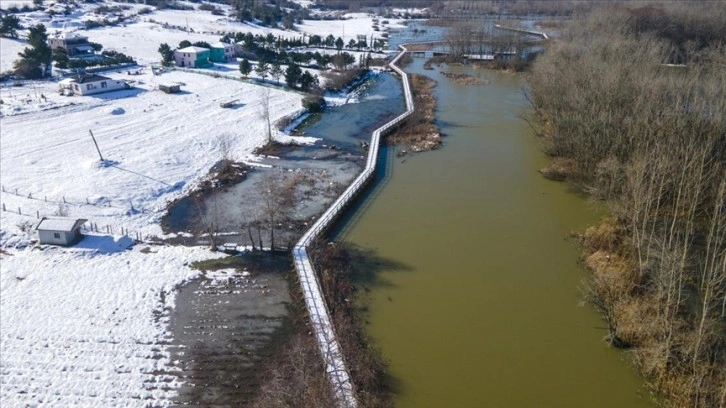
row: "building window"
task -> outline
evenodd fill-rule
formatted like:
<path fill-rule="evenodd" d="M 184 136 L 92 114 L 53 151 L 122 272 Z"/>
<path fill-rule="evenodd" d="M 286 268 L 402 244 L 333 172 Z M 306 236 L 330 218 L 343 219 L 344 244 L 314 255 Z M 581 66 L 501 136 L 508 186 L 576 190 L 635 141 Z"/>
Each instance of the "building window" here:
<path fill-rule="evenodd" d="M 92 85 L 91 84 L 87 84 L 87 90 L 91 90 L 92 89 Z"/>
<path fill-rule="evenodd" d="M 104 80 L 102 83 L 101 81 L 101 86 L 102 88 L 106 88 L 107 86 L 106 82 Z"/>
<path fill-rule="evenodd" d="M 58 232 L 54 233 L 54 238 L 56 239 L 60 239 L 61 237 L 60 238 L 60 233 L 56 233 Z"/>

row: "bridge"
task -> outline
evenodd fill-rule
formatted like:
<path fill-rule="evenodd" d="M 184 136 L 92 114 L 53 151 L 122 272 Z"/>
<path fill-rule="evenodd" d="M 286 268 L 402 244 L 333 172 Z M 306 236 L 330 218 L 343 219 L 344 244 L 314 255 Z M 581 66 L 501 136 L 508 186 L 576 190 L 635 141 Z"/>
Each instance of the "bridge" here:
<path fill-rule="evenodd" d="M 549 36 L 546 33 L 538 31 L 528 30 L 510 27 L 499 25 L 501 24 L 495 24 L 495 28 L 521 33 L 528 34 L 540 37 L 545 40 L 549 40 Z"/>
<path fill-rule="evenodd" d="M 305 233 L 293 248 L 294 263 L 314 332 L 324 362 L 326 373 L 332 386 L 339 408 L 357 408 L 354 386 L 344 358 L 320 284 L 307 251 L 307 247 L 330 226 L 372 178 L 376 170 L 380 138 L 411 114 L 414 109 L 413 99 L 408 76 L 395 64 L 408 50 L 400 45 L 401 51 L 390 63 L 390 67 L 401 76 L 407 111 L 375 130 L 372 134 L 366 163 L 362 172 L 310 228 Z"/>

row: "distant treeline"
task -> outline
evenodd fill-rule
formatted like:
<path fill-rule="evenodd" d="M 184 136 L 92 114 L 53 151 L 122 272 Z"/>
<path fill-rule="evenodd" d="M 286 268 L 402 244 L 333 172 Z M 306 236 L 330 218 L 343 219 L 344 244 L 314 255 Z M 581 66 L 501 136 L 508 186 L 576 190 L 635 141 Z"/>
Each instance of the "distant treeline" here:
<path fill-rule="evenodd" d="M 611 6 L 580 15 L 534 64 L 529 80 L 531 101 L 539 121 L 536 127 L 548 153 L 555 158 L 561 173 L 591 195 L 607 203 L 612 216 L 583 235 L 588 252 L 584 261 L 593 271 L 593 276 L 584 289 L 588 298 L 602 312 L 608 324 L 610 341 L 617 346 L 632 349 L 632 355 L 652 388 L 664 398 L 661 405 L 672 407 L 726 407 L 726 2 L 708 2 L 698 6 L 675 3 L 648 3 L 645 7 Z"/>
<path fill-rule="evenodd" d="M 438 6 L 445 2 L 433 0 L 322 0 L 318 3 L 327 8 L 343 10 L 358 10 L 367 7 L 379 7 L 402 8 L 422 8 Z"/>

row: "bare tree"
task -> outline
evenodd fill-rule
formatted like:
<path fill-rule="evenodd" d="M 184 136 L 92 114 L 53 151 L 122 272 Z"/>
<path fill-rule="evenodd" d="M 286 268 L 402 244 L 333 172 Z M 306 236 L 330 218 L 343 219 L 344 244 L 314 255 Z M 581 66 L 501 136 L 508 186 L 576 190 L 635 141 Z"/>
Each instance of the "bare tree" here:
<path fill-rule="evenodd" d="M 197 206 L 200 218 L 202 229 L 209 238 L 210 249 L 215 252 L 217 248 L 217 236 L 219 232 L 219 222 L 218 224 L 219 213 L 216 198 L 212 200 L 212 208 L 207 207 L 204 200 L 201 196 L 195 196 L 194 201 Z"/>
<path fill-rule="evenodd" d="M 271 107 L 270 102 L 270 92 L 269 88 L 264 88 L 262 91 L 262 98 L 258 107 L 258 113 L 259 117 L 265 121 L 267 128 L 266 140 L 266 144 L 271 144 L 272 140 L 272 127 L 270 107 Z"/>
<path fill-rule="evenodd" d="M 293 206 L 295 193 L 295 178 L 290 178 L 286 180 L 281 173 L 268 173 L 263 178 L 258 187 L 262 199 L 263 209 L 263 213 L 262 217 L 269 231 L 270 246 L 271 250 L 275 250 L 275 232 L 281 224 L 288 221 L 289 213 Z"/>

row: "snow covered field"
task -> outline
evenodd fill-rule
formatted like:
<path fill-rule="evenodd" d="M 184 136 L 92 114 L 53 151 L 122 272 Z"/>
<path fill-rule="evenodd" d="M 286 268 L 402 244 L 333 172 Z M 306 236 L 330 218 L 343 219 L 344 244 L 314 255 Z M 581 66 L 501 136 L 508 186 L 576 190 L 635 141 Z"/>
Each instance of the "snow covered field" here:
<path fill-rule="evenodd" d="M 234 160 L 253 161 L 252 151 L 266 140 L 266 125 L 259 105 L 268 99 L 272 121 L 301 113 L 301 94 L 195 73 L 174 71 L 156 75 L 142 66 L 140 75 L 128 75 L 126 70 L 102 73 L 114 79 L 126 79 L 134 88 L 93 96 L 60 96 L 57 82 L 25 82 L 19 88 L 7 83 L 0 88 L 0 202 L 5 208 L 0 214 L 0 407 L 52 406 L 166 406 L 179 384 L 166 351 L 168 308 L 174 307 L 174 288 L 199 274 L 188 266 L 190 262 L 217 256 L 202 248 L 131 245 L 131 239 L 119 235 L 93 233 L 72 248 L 36 247 L 30 245 L 38 215 L 64 215 L 86 219 L 102 228 L 108 224 L 117 234 L 122 228 L 144 236 L 161 234 L 159 222 L 167 203 L 194 190 L 225 152 Z M 131 56 L 144 65 L 159 61 L 158 45 L 164 41 L 174 47 L 182 40 L 215 42 L 221 30 L 299 36 L 299 32 L 272 30 L 240 23 L 207 12 L 166 10 L 144 15 L 124 26 L 81 30 L 91 41 Z M 361 15 L 345 22 L 327 21 L 305 22 L 299 27 L 308 33 L 349 37 L 373 32 L 371 16 Z M 63 25 L 76 30 L 94 3 L 62 21 L 23 15 L 23 24 L 34 21 L 46 24 L 51 32 Z M 0 38 L 0 71 L 10 70 L 25 41 Z M 182 84 L 181 94 L 166 94 L 157 90 L 159 84 Z M 276 131 L 274 137 L 284 142 L 311 143 L 311 138 L 293 138 Z M 239 77 L 235 64 L 218 67 L 217 73 Z M 106 162 L 101 163 L 88 130 L 92 131 Z M 235 108 L 223 109 L 219 103 L 237 100 Z"/>
<path fill-rule="evenodd" d="M 212 257 L 210 252 L 204 248 L 154 247 L 147 253 L 136 248 L 130 251 L 123 250 L 131 241 L 126 237 L 88 236 L 74 249 L 49 248 L 45 250 L 21 251 L 2 255 L 0 319 L 0 405 L 4 408 L 37 406 L 84 407 L 166 406 L 178 384 L 165 344 L 168 307 L 173 306 L 174 286 L 199 274 L 186 266 L 189 262 Z"/>
<path fill-rule="evenodd" d="M 301 112 L 301 95 L 226 79 L 176 71 L 154 76 L 150 71 L 144 75 L 108 74 L 113 78 L 134 79 L 136 88 L 93 96 L 77 97 L 60 96 L 56 91 L 57 84 L 46 83 L 1 89 L 0 96 L 6 103 L 2 104 L 1 181 L 4 191 L 0 196 L 7 208 L 16 212 L 19 206 L 24 216 L 8 211 L 2 212 L 3 233 L 0 244 L 9 245 L 9 229 L 23 221 L 34 221 L 37 214 L 52 215 L 63 206 L 69 216 L 85 218 L 100 225 L 112 225 L 116 231 L 122 227 L 145 235 L 162 233 L 157 222 L 165 209 L 166 203 L 190 191 L 222 156 L 225 143 L 229 145 L 229 157 L 238 160 L 250 160 L 252 150 L 265 142 L 266 128 L 258 107 L 269 92 L 271 121 Z M 182 84 L 182 94 L 167 94 L 153 89 L 160 83 Z M 102 166 L 88 130 L 93 132 L 107 164 Z M 236 109 L 222 109 L 219 103 L 237 99 L 239 104 Z M 292 138 L 280 134 L 277 138 L 284 141 Z"/>
<path fill-rule="evenodd" d="M 0 406 L 9 407 L 43 404 L 50 406 L 146 406 L 148 397 L 160 405 L 176 387 L 174 377 L 153 374 L 169 369 L 161 341 L 165 333 L 164 322 L 153 319 L 164 298 L 172 307 L 173 287 L 197 274 L 187 266 L 188 261 L 213 256 L 207 249 L 162 247 L 146 255 L 138 250 L 105 253 L 116 241 L 131 241 L 117 236 L 87 237 L 72 249 L 12 249 L 26 245 L 32 234 L 19 229 L 37 221 L 36 211 L 45 216 L 61 212 L 73 217 L 86 218 L 99 225 L 111 225 L 116 232 L 122 227 L 144 235 L 162 233 L 158 223 L 167 202 L 193 189 L 221 156 L 223 140 L 230 141 L 230 156 L 243 161 L 266 137 L 258 106 L 267 91 L 259 86 L 190 73 L 170 72 L 154 78 L 151 74 L 134 76 L 136 89 L 85 97 L 58 96 L 55 82 L 0 90 L 4 115 L 0 120 L 0 183 L 7 192 L 0 193 L 0 201 L 10 210 L 0 213 L 0 244 L 5 252 L 0 255 Z M 299 94 L 269 89 L 272 120 L 297 113 L 301 108 Z M 157 83 L 182 83 L 183 94 L 168 95 L 152 88 Z M 101 165 L 88 130 L 92 129 L 108 165 Z M 218 103 L 238 98 L 238 109 L 222 109 Z M 47 102 L 35 96 L 45 95 Z M 17 188 L 20 195 L 10 194 Z"/>

